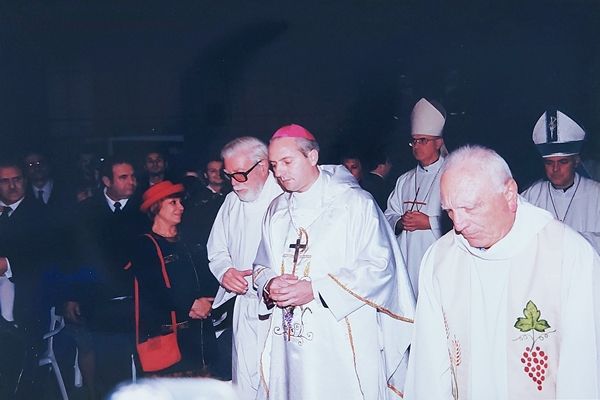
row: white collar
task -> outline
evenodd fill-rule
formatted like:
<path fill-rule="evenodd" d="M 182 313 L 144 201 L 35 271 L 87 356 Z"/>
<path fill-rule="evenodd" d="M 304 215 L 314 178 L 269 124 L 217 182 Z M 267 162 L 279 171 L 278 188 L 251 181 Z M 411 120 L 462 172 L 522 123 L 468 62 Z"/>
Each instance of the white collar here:
<path fill-rule="evenodd" d="M 323 175 L 322 171 L 319 168 L 319 174 L 317 178 L 309 188 L 304 192 L 295 192 L 291 193 L 291 198 L 293 198 L 295 207 L 308 208 L 321 208 L 322 201 L 322 197 Z"/>
<path fill-rule="evenodd" d="M 555 192 L 560 195 L 570 196 L 576 189 L 581 179 L 581 176 L 577 173 L 575 173 L 573 184 L 568 188 L 567 189 L 555 188 L 550 181 L 548 181 L 549 185 L 549 186 L 553 192 Z"/>
<path fill-rule="evenodd" d="M 436 161 L 424 167 L 419 163 L 418 162 L 417 168 L 427 173 L 430 172 L 437 172 L 441 167 L 443 163 L 444 158 L 440 155 Z"/>
<path fill-rule="evenodd" d="M 213 194 L 222 195 L 224 194 L 222 192 L 218 192 L 213 189 L 210 185 L 206 185 L 206 188 L 210 190 Z"/>
<path fill-rule="evenodd" d="M 21 199 L 9 205 L 5 203 L 2 201 L 0 201 L 0 206 L 5 207 L 10 207 L 12 211 L 10 211 L 9 216 L 17 209 L 24 199 L 24 197 L 21 198 Z"/>
<path fill-rule="evenodd" d="M 107 188 L 105 187 L 103 191 L 104 196 L 112 212 L 116 211 L 115 210 L 115 204 L 117 201 L 113 200 L 107 195 Z M 129 199 L 127 197 L 126 199 L 122 199 L 118 200 L 121 205 L 121 209 L 122 211 L 125 207 Z"/>
<path fill-rule="evenodd" d="M 518 199 L 516 216 L 512 227 L 506 235 L 488 249 L 481 249 L 470 246 L 468 242 L 462 235 L 454 234 L 458 241 L 460 246 L 473 255 L 481 259 L 494 260 L 500 260 L 510 258 L 521 251 L 530 244 L 530 240 L 549 222 L 554 218 L 546 211 L 532 205 L 520 197 Z"/>
<path fill-rule="evenodd" d="M 50 179 L 43 185 L 44 186 L 38 187 L 32 184 L 31 186 L 33 191 L 36 192 L 40 190 L 44 191 L 44 194 L 49 193 L 47 194 L 51 193 L 51 192 L 53 188 L 53 181 L 54 180 Z"/>

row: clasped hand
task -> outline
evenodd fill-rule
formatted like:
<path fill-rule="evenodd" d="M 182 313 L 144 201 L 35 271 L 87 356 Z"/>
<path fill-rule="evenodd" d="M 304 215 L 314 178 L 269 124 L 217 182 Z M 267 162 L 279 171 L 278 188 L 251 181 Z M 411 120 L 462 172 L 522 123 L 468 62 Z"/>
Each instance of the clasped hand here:
<path fill-rule="evenodd" d="M 407 211 L 400 219 L 402 226 L 403 230 L 409 231 L 422 230 L 426 230 L 430 229 L 429 216 L 419 211 Z"/>
<path fill-rule="evenodd" d="M 7 272 L 8 268 L 8 261 L 6 257 L 1 257 L 0 255 L 0 276 L 2 276 Z"/>
<path fill-rule="evenodd" d="M 298 279 L 296 276 L 289 274 L 285 274 L 271 280 L 268 287 L 269 299 L 273 301 L 275 305 L 282 308 L 289 306 L 300 306 L 308 303 L 314 299 L 312 284 L 309 280 Z"/>
<path fill-rule="evenodd" d="M 190 318 L 195 319 L 205 319 L 210 315 L 214 298 L 210 297 L 203 297 L 195 300 L 188 314 Z"/>

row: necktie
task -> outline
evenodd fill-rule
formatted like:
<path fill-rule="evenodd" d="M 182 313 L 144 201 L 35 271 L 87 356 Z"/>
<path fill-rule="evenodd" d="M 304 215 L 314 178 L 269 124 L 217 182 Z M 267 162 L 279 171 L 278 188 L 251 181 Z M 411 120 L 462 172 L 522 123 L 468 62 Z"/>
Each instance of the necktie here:
<path fill-rule="evenodd" d="M 0 214 L 0 221 L 4 221 L 8 220 L 10 211 L 11 211 L 11 207 L 7 206 L 0 206 L 0 208 L 2 212 L 2 214 Z"/>
<path fill-rule="evenodd" d="M 115 202 L 114 205 L 114 209 L 115 207 L 114 213 L 117 214 L 121 212 L 122 210 L 121 208 L 122 206 L 120 202 Z"/>
<path fill-rule="evenodd" d="M 41 203 L 41 204 L 45 205 L 47 203 L 45 203 L 43 195 L 44 191 L 42 190 L 38 190 L 38 199 Z"/>

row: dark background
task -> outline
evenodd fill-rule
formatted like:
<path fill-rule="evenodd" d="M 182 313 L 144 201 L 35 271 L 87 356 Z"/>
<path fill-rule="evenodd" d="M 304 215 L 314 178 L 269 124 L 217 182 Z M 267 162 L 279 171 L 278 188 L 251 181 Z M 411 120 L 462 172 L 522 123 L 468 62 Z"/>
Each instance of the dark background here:
<path fill-rule="evenodd" d="M 409 110 L 421 96 L 437 98 L 449 112 L 445 136 L 450 149 L 467 142 L 491 146 L 507 159 L 520 183 L 527 183 L 541 174 L 541 165 L 531 141 L 531 128 L 547 106 L 556 106 L 584 126 L 588 133 L 587 155 L 600 159 L 600 1 L 393 1 L 143 1 L 0 1 L 0 131 L 3 151 L 39 145 L 54 152 L 59 159 L 67 160 L 81 143 L 92 143 L 102 151 L 123 146 L 132 152 L 148 139 L 186 140 L 178 145 L 190 160 L 201 159 L 217 151 L 228 139 L 249 134 L 266 139 L 281 125 L 292 122 L 302 124 L 315 134 L 323 147 L 322 161 L 335 163 L 346 147 L 363 149 L 383 144 L 393 153 L 396 175 L 414 165 L 407 143 Z"/>

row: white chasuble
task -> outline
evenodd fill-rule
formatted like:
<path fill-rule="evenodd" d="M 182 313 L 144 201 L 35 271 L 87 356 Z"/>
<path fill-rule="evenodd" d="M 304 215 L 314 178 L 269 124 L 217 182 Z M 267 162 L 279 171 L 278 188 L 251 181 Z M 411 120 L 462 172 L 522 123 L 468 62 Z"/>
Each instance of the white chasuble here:
<path fill-rule="evenodd" d="M 397 239 L 404 262 L 407 267 L 414 294 L 418 299 L 418 279 L 420 266 L 422 258 L 429 246 L 442 236 L 442 213 L 440 197 L 440 170 L 445 159 L 441 156 L 436 162 L 424 168 L 419 165 L 399 177 L 394 190 L 389 196 L 387 208 L 384 213 L 393 231 L 397 223 L 404 214 L 409 211 L 420 211 L 428 216 L 431 228 L 427 230 L 403 231 L 398 235 Z"/>
<path fill-rule="evenodd" d="M 565 223 L 585 237 L 600 254 L 600 183 L 575 174 L 574 184 L 566 190 L 555 189 L 548 180 L 539 180 L 521 194 L 527 201 L 550 212 L 557 219 Z"/>
<path fill-rule="evenodd" d="M 262 301 L 259 307 L 260 313 L 266 316 L 260 366 L 261 380 L 258 399 L 379 399 L 398 398 L 403 389 L 404 369 L 411 332 L 414 302 L 407 275 L 396 246 L 393 234 L 373 198 L 359 187 L 344 167 L 320 167 L 319 179 L 304 193 L 285 193 L 273 202 L 266 215 L 263 228 L 263 238 L 255 261 L 254 280 L 259 294 L 270 279 L 284 273 L 311 281 L 315 298 L 305 305 L 286 309 L 270 308 Z"/>
<path fill-rule="evenodd" d="M 463 237 L 450 232 L 432 246 L 424 258 L 421 276 L 421 293 L 417 305 L 416 322 L 406 387 L 406 399 L 595 399 L 600 395 L 598 384 L 600 304 L 600 259 L 588 242 L 567 226 L 555 220 L 545 211 L 519 200 L 515 223 L 507 235 L 488 250 L 472 248 Z"/>
<path fill-rule="evenodd" d="M 251 269 L 259 243 L 263 219 L 268 206 L 275 197 L 283 192 L 271 172 L 258 198 L 252 202 L 242 202 L 234 192 L 228 194 L 215 219 L 208 241 L 207 246 L 210 270 L 220 283 L 225 272 L 232 267 L 241 270 Z M 247 277 L 249 291 L 245 294 L 237 296 L 234 307 L 233 316 L 232 375 L 233 382 L 237 387 L 240 399 L 253 400 L 256 396 L 256 392 L 258 388 L 258 351 L 257 340 L 258 314 L 257 310 L 258 304 L 256 293 L 252 286 L 251 277 Z M 220 286 L 213 303 L 213 308 L 217 308 L 235 295 Z"/>

